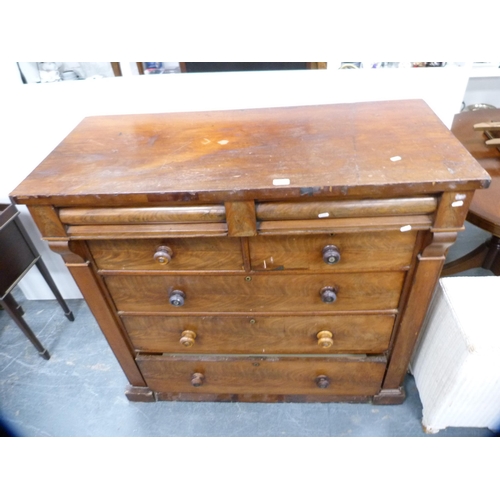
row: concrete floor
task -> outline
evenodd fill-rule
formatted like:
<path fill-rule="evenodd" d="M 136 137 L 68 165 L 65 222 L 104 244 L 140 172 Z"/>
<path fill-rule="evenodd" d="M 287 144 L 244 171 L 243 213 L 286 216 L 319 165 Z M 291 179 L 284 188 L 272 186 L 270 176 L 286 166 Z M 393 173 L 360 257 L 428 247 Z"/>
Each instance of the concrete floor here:
<path fill-rule="evenodd" d="M 309 404 L 287 403 L 191 403 L 185 402 L 131 403 L 123 396 L 127 382 L 95 320 L 82 300 L 67 301 L 75 316 L 73 324 L 67 320 L 56 301 L 27 301 L 17 288 L 14 295 L 25 311 L 25 318 L 52 356 L 48 361 L 41 358 L 33 347 L 4 311 L 0 311 L 0 417 L 5 428 L 14 436 L 175 436 L 266 437 L 293 436 L 310 437 L 371 436 L 428 437 L 464 436 L 494 436 L 490 430 L 482 428 L 448 428 L 434 435 L 426 435 L 421 428 L 422 405 L 412 375 L 407 375 L 406 383 L 407 398 L 404 404 L 396 406 L 374 406 L 370 404 L 316 403 Z M 467 230 L 461 234 L 457 243 L 450 251 L 449 260 L 459 256 L 473 248 L 489 235 L 467 224 Z M 473 270 L 462 275 L 492 275 L 486 270 Z"/>

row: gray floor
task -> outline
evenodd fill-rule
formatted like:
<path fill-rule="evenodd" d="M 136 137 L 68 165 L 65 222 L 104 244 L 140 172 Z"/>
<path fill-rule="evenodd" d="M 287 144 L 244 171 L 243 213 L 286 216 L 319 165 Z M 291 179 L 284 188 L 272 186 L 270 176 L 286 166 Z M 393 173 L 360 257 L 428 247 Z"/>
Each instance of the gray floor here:
<path fill-rule="evenodd" d="M 74 324 L 67 321 L 56 301 L 26 301 L 18 288 L 15 295 L 25 310 L 25 318 L 52 356 L 48 361 L 42 359 L 4 311 L 0 311 L 0 416 L 6 428 L 16 436 L 179 436 L 315 436 L 402 436 L 442 437 L 451 436 L 494 436 L 490 430 L 481 428 L 448 428 L 434 435 L 424 434 L 421 425 L 422 407 L 413 378 L 408 374 L 406 381 L 407 398 L 404 404 L 396 406 L 374 406 L 370 404 L 220 403 L 189 403 L 185 402 L 131 403 L 123 395 L 127 382 L 92 315 L 82 300 L 67 301 L 76 318 Z M 449 258 L 454 258 L 472 249 L 489 235 L 468 224 L 466 232 L 461 234 L 458 242 L 450 252 Z M 492 275 L 486 270 L 473 270 L 463 275 Z"/>

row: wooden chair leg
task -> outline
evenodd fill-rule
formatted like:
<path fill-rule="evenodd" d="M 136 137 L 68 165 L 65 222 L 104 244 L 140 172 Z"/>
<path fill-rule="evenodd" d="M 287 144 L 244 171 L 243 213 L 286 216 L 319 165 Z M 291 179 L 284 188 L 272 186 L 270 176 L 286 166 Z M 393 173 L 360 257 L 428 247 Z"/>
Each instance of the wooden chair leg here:
<path fill-rule="evenodd" d="M 441 277 L 449 276 L 471 269 L 483 267 L 483 263 L 488 253 L 489 249 L 487 243 L 484 243 L 464 256 L 444 265 Z"/>
<path fill-rule="evenodd" d="M 19 306 L 10 293 L 9 293 L 0 301 L 3 307 L 12 318 L 25 335 L 31 342 L 38 351 L 41 356 L 45 359 L 50 359 L 50 353 L 44 348 L 22 316 Z"/>
<path fill-rule="evenodd" d="M 445 265 L 441 274 L 442 277 L 450 276 L 470 269 L 479 268 L 490 270 L 498 277 L 500 274 L 500 238 L 496 236 L 492 236 L 490 239 L 466 255 Z"/>
<path fill-rule="evenodd" d="M 496 276 L 500 276 L 500 237 L 494 236 L 487 243 L 488 248 L 488 252 L 483 263 L 483 268 L 491 270 Z"/>

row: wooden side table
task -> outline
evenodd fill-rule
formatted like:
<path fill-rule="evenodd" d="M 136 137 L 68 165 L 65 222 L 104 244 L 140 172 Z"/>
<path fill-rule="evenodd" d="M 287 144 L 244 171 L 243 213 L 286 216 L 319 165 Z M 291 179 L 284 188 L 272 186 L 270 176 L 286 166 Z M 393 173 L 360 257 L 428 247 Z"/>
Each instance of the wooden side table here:
<path fill-rule="evenodd" d="M 474 129 L 474 125 L 479 123 L 500 121 L 500 109 L 493 110 L 489 109 L 460 113 L 455 116 L 451 131 L 490 175 L 492 180 L 489 189 L 475 191 L 466 220 L 478 227 L 491 233 L 491 238 L 468 254 L 445 265 L 441 276 L 448 276 L 471 269 L 480 267 L 490 270 L 496 275 L 500 275 L 500 149 L 493 145 L 489 146 L 484 143 L 490 138 L 482 131 Z M 492 133 L 498 137 L 500 130 Z"/>
<path fill-rule="evenodd" d="M 50 359 L 50 354 L 41 343 L 23 318 L 24 311 L 15 300 L 11 293 L 14 288 L 35 264 L 42 275 L 61 306 L 66 316 L 70 321 L 74 321 L 74 317 L 61 295 L 41 257 L 32 242 L 20 220 L 18 211 L 14 205 L 8 205 L 2 204 L 0 208 L 0 304 L 11 317 L 26 336 L 32 343 L 44 359 Z"/>

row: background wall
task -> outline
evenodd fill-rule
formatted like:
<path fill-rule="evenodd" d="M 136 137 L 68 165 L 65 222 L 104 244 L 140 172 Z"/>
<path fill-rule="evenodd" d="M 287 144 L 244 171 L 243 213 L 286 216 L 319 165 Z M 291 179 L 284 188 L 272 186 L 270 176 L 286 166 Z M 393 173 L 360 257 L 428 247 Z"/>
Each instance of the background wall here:
<path fill-rule="evenodd" d="M 0 97 L 0 131 L 2 135 L 2 183 L 0 187 L 0 202 L 7 202 L 9 194 L 85 116 L 113 114 L 147 113 L 289 106 L 349 102 L 423 98 L 446 126 L 450 127 L 455 113 L 459 113 L 469 80 L 467 68 L 442 68 L 363 70 L 315 70 L 243 73 L 206 73 L 127 76 L 94 80 L 68 81 L 40 84 L 22 84 L 16 63 L 0 65 L 0 81 L 3 87 Z M 43 241 L 25 208 L 20 206 L 21 216 L 65 298 L 79 298 L 80 293 L 59 256 L 51 252 Z M 34 268 L 21 283 L 21 288 L 28 299 L 52 299 L 52 294 Z"/>

